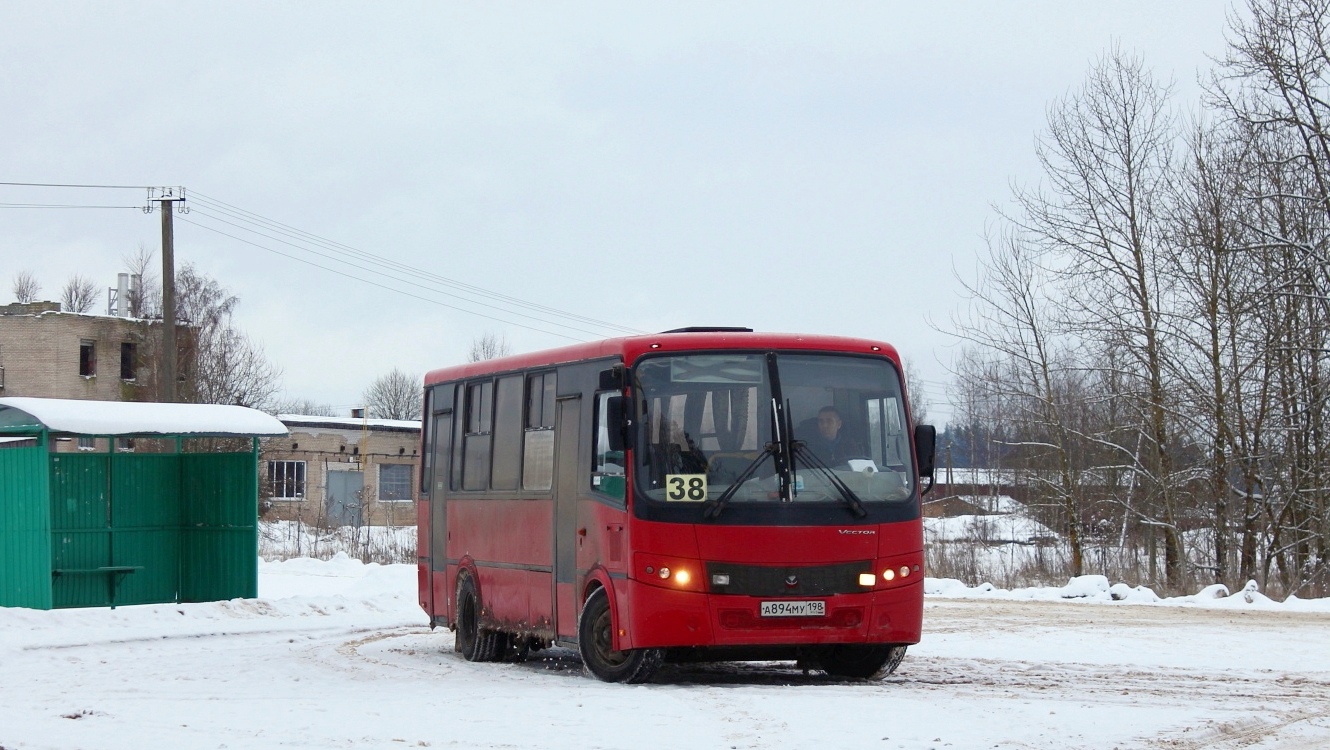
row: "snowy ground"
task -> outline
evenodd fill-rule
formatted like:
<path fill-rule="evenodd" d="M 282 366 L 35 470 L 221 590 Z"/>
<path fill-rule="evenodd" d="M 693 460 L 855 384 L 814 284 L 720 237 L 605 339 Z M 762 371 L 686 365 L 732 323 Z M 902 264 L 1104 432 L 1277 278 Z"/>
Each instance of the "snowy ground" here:
<path fill-rule="evenodd" d="M 647 686 L 613 686 L 585 678 L 574 654 L 557 649 L 525 664 L 469 664 L 453 653 L 450 633 L 428 630 L 414 600 L 414 567 L 368 565 L 343 558 L 261 564 L 259 601 L 46 612 L 0 608 L 0 748 L 401 748 L 405 747 L 570 748 L 1319 748 L 1330 744 L 1330 602 L 1281 604 L 1242 596 L 1150 603 L 1114 603 L 1095 581 L 1079 580 L 1042 594 L 978 590 L 931 580 L 923 643 L 912 650 L 897 675 L 879 683 L 842 682 L 800 672 L 791 665 L 720 665 L 672 669 Z"/>

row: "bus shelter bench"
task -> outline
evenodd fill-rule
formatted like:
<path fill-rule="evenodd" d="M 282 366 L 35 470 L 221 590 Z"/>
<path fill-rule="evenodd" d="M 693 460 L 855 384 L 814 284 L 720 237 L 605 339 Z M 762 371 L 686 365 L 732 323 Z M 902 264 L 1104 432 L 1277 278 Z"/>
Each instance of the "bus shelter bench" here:
<path fill-rule="evenodd" d="M 111 608 L 115 609 L 115 594 L 123 577 L 129 574 L 144 570 L 144 566 L 103 566 L 95 568 L 58 568 L 52 570 L 52 578 L 69 575 L 107 575 L 107 601 Z"/>

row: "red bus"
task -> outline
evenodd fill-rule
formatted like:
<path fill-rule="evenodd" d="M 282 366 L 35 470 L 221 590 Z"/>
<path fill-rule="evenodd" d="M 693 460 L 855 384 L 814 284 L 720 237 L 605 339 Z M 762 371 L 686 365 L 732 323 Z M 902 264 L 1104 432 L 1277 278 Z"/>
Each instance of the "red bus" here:
<path fill-rule="evenodd" d="M 932 477 L 934 429 L 911 424 L 898 354 L 888 343 L 841 337 L 755 333 L 747 329 L 688 328 L 514 356 L 433 371 L 425 377 L 422 498 L 418 506 L 420 602 L 432 624 L 456 630 L 456 649 L 471 662 L 525 658 L 531 651 L 556 645 L 578 649 L 588 672 L 607 682 L 644 682 L 665 661 L 793 660 L 840 677 L 868 678 L 890 673 L 920 636 L 923 602 L 921 479 Z"/>

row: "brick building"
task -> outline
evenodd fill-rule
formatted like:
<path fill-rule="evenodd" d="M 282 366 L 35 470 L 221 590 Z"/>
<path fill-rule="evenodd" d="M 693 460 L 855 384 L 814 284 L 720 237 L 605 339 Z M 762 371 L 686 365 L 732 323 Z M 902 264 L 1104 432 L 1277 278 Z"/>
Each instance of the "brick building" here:
<path fill-rule="evenodd" d="M 160 337 L 160 321 L 110 316 L 62 312 L 59 302 L 35 302 L 0 305 L 0 396 L 22 396 L 111 401 L 152 401 L 156 399 L 156 354 Z M 193 338 L 191 328 L 179 324 L 177 338 L 181 351 L 188 351 Z M 188 374 L 192 369 L 183 361 L 176 371 Z"/>
<path fill-rule="evenodd" d="M 413 421 L 286 415 L 277 416 L 290 431 L 289 437 L 266 440 L 260 450 L 261 503 L 267 517 L 325 526 L 372 524 L 410 525 L 415 523 L 414 499 L 418 490 L 420 423 Z"/>

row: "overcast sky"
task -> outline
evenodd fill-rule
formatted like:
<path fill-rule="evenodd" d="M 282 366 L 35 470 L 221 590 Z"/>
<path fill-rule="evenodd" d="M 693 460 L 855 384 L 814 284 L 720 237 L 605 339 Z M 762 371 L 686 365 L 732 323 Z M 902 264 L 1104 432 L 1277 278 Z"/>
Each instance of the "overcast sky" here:
<path fill-rule="evenodd" d="M 759 330 L 848 334 L 892 341 L 921 372 L 934 419 L 942 423 L 954 341 L 938 330 L 964 302 L 952 268 L 971 274 L 985 231 L 1012 184 L 1038 181 L 1032 146 L 1050 102 L 1081 82 L 1089 63 L 1114 43 L 1140 54 L 1161 77 L 1175 79 L 1179 110 L 1195 107 L 1197 74 L 1222 52 L 1227 2 L 470 4 L 418 3 L 25 3 L 0 4 L 0 182 L 185 186 L 194 210 L 175 225 L 177 264 L 193 263 L 241 297 L 238 320 L 284 371 L 285 394 L 350 408 L 373 378 L 395 366 L 414 374 L 463 361 L 472 339 L 493 331 L 521 352 L 614 334 L 602 326 L 490 308 L 370 273 L 387 268 L 377 259 L 352 268 L 247 231 L 265 219 L 409 267 L 405 277 L 423 285 L 431 274 L 644 332 L 689 325 L 745 325 Z M 159 217 L 128 209 L 0 208 L 0 302 L 10 302 L 13 273 L 31 269 L 51 299 L 75 271 L 111 287 L 127 253 L 161 244 Z M 137 206 L 146 191 L 0 188 L 0 202 Z M 308 265 L 332 267 L 399 292 Z"/>

